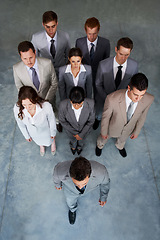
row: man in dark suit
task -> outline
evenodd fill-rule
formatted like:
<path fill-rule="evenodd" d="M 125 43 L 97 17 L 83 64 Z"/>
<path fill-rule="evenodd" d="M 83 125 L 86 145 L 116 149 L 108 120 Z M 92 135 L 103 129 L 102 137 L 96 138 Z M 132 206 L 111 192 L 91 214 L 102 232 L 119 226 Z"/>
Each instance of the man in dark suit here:
<path fill-rule="evenodd" d="M 83 148 L 84 140 L 90 132 L 92 128 L 95 118 L 94 101 L 93 99 L 89 99 L 84 97 L 85 95 L 84 90 L 82 87 L 76 86 L 71 89 L 69 99 L 64 99 L 66 100 L 61 101 L 59 108 L 59 121 L 66 131 L 70 139 L 70 147 L 73 154 L 73 156 L 76 152 L 80 154 Z"/>
<path fill-rule="evenodd" d="M 68 53 L 70 48 L 70 44 L 69 35 L 65 32 L 57 30 L 58 22 L 58 18 L 56 13 L 52 11 L 48 11 L 43 14 L 43 25 L 45 29 L 44 31 L 38 32 L 34 34 L 33 33 L 32 40 L 31 40 L 36 50 L 38 56 L 51 59 L 55 68 L 57 76 L 58 78 L 58 71 L 59 67 L 64 65 L 67 63 L 68 59 Z"/>
<path fill-rule="evenodd" d="M 110 55 L 110 44 L 108 39 L 100 37 L 98 35 L 100 29 L 100 25 L 99 20 L 94 17 L 90 18 L 88 18 L 85 23 L 85 27 L 86 35 L 88 36 L 80 38 L 76 40 L 76 47 L 80 48 L 82 52 L 83 56 L 82 63 L 84 64 L 91 65 L 92 71 L 93 87 L 94 93 L 95 95 L 95 82 L 96 74 L 99 62 L 104 59 L 108 58 Z"/>
<path fill-rule="evenodd" d="M 132 77 L 127 90 L 125 89 L 119 90 L 112 93 L 108 95 L 105 101 L 104 108 L 102 116 L 101 129 L 101 133 L 97 140 L 96 155 L 100 157 L 103 147 L 107 143 L 108 139 L 112 137 L 117 139 L 116 144 L 115 144 L 119 152 L 122 157 L 126 157 L 127 155 L 126 151 L 124 147 L 127 139 L 130 136 L 131 139 L 136 139 L 138 136 L 143 126 L 149 109 L 154 99 L 154 97 L 148 93 L 146 93 L 148 86 L 148 80 L 146 76 L 141 73 L 137 73 Z"/>
<path fill-rule="evenodd" d="M 102 207 L 106 204 L 109 190 L 110 188 L 110 181 L 109 176 L 107 170 L 105 166 L 95 161 L 88 161 L 86 158 L 82 157 L 78 157 L 71 161 L 67 161 L 58 163 L 54 168 L 53 179 L 57 190 L 61 190 L 63 188 L 66 200 L 69 210 L 68 215 L 70 224 L 74 224 L 76 219 L 77 202 L 80 197 L 83 196 L 85 197 L 87 193 L 99 187 L 100 191 L 100 194 L 99 203 Z"/>
<path fill-rule="evenodd" d="M 133 48 L 133 43 L 131 39 L 127 37 L 125 37 L 118 40 L 117 45 L 115 48 L 116 55 L 115 57 L 111 57 L 100 62 L 97 72 L 96 81 L 95 83 L 96 87 L 96 119 L 93 128 L 97 130 L 100 120 L 101 120 L 101 116 L 103 109 L 104 102 L 107 95 L 119 89 L 126 89 L 132 76 L 138 72 L 138 66 L 136 61 L 130 58 L 129 57 L 131 52 Z"/>

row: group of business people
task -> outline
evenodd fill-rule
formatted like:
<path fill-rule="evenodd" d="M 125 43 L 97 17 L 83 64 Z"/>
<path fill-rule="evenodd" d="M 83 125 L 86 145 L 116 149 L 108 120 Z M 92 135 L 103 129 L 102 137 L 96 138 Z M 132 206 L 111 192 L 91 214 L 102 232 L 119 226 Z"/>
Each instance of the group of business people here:
<path fill-rule="evenodd" d="M 85 26 L 86 36 L 81 38 L 77 39 L 74 48 L 70 48 L 70 44 L 69 35 L 65 32 L 57 30 L 58 24 L 58 18 L 56 13 L 52 11 L 48 11 L 43 14 L 42 21 L 44 30 L 37 33 L 33 34 L 31 41 L 23 41 L 18 46 L 18 51 L 22 61 L 14 65 L 13 69 L 15 84 L 18 90 L 18 101 L 14 107 L 14 114 L 19 127 L 26 140 L 30 142 L 33 139 L 40 148 L 40 153 L 43 157 L 45 153 L 45 146 L 51 146 L 51 152 L 54 156 L 56 149 L 55 139 L 56 133 L 56 127 L 60 133 L 64 127 L 68 135 L 70 143 L 70 148 L 73 155 L 77 152 L 78 156 L 81 153 L 85 139 L 92 129 L 96 130 L 101 120 L 101 131 L 97 141 L 95 152 L 97 156 L 100 156 L 103 148 L 109 138 L 113 137 L 117 139 L 116 146 L 121 156 L 126 157 L 125 143 L 128 137 L 135 139 L 139 135 L 140 131 L 144 124 L 149 108 L 153 101 L 154 97 L 146 92 L 148 85 L 148 78 L 143 74 L 138 72 L 138 66 L 137 62 L 129 57 L 133 48 L 133 43 L 131 39 L 127 37 L 119 39 L 115 48 L 115 56 L 110 58 L 110 43 L 108 39 L 99 36 L 100 24 L 98 19 L 94 17 L 86 19 Z M 97 184 L 101 188 L 100 195 L 100 205 L 104 207 L 108 194 L 110 180 L 106 169 L 98 163 L 88 163 L 86 159 L 81 157 L 75 159 L 74 164 L 71 162 L 61 163 L 56 166 L 54 172 L 54 181 L 58 190 L 64 187 L 67 202 L 69 209 L 69 220 L 72 225 L 75 222 L 78 196 L 86 192 L 86 186 L 89 191 L 90 181 L 93 189 Z M 59 88 L 60 103 L 57 111 L 56 92 Z M 85 173 L 83 169 L 89 169 Z"/>

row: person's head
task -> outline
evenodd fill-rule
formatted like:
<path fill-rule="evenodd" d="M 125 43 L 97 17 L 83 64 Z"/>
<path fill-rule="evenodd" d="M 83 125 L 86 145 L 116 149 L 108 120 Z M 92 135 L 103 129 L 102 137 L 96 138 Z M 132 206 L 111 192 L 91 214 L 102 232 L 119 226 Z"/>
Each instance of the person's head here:
<path fill-rule="evenodd" d="M 34 47 L 32 43 L 28 41 L 24 41 L 20 43 L 19 43 L 18 47 L 18 51 L 21 58 L 21 59 L 25 65 L 29 67 L 33 67 L 35 63 L 36 57 L 36 52 Z"/>
<path fill-rule="evenodd" d="M 76 158 L 72 161 L 70 168 L 69 173 L 70 171 L 70 177 L 71 177 L 74 184 L 81 189 L 82 188 L 88 183 L 91 173 L 91 165 L 89 161 L 85 158 L 81 156 Z"/>
<path fill-rule="evenodd" d="M 70 92 L 69 97 L 70 100 L 73 107 L 78 110 L 81 106 L 82 107 L 84 101 L 85 95 L 84 89 L 82 87 L 76 86 L 77 87 L 73 87 Z"/>
<path fill-rule="evenodd" d="M 17 105 L 19 108 L 19 113 L 18 115 L 20 119 L 23 119 L 23 112 L 22 112 L 24 108 L 28 111 L 32 111 L 35 108 L 36 104 L 39 104 L 41 108 L 42 106 L 42 104 L 45 100 L 38 96 L 37 92 L 31 87 L 29 86 L 22 86 L 19 91 L 18 96 L 18 100 Z"/>
<path fill-rule="evenodd" d="M 98 19 L 94 17 L 90 18 L 88 18 L 85 23 L 85 29 L 87 37 L 90 42 L 94 42 L 96 39 L 98 35 L 100 28 L 100 24 Z"/>
<path fill-rule="evenodd" d="M 56 13 L 52 11 L 48 11 L 44 13 L 42 19 L 42 24 L 44 27 L 48 35 L 52 38 L 55 36 L 58 24 L 58 17 Z"/>
<path fill-rule="evenodd" d="M 128 86 L 128 96 L 133 102 L 137 102 L 141 100 L 144 95 L 145 94 L 148 87 L 148 80 L 146 76 L 142 73 L 138 73 L 133 76 L 132 77 Z"/>
<path fill-rule="evenodd" d="M 116 59 L 117 63 L 121 65 L 122 64 L 127 60 L 130 55 L 131 52 L 133 48 L 133 43 L 131 39 L 127 37 L 125 37 L 120 39 L 119 39 L 117 43 L 117 46 L 115 48 L 116 55 Z"/>
<path fill-rule="evenodd" d="M 72 68 L 80 68 L 81 63 L 82 59 L 82 52 L 80 48 L 71 48 L 69 52 L 68 57 L 69 63 L 70 63 Z"/>

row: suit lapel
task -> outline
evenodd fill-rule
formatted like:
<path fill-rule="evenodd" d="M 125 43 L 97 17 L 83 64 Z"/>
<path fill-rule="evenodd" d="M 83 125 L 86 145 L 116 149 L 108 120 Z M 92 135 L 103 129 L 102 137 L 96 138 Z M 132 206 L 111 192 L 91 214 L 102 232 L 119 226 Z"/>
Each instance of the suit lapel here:
<path fill-rule="evenodd" d="M 37 62 L 39 74 L 39 82 L 40 80 L 39 92 L 41 90 L 42 84 L 44 78 L 43 77 L 43 66 L 42 66 L 40 61 L 38 57 L 37 59 Z"/>
<path fill-rule="evenodd" d="M 121 94 L 119 101 L 119 105 L 121 113 L 122 116 L 125 123 L 126 125 L 127 121 L 126 106 L 125 94 L 124 90 Z"/>
<path fill-rule="evenodd" d="M 89 63 L 91 64 L 91 62 L 88 48 L 87 41 L 87 37 L 85 37 L 84 40 L 84 51 L 86 54 L 85 58 L 86 58 Z"/>

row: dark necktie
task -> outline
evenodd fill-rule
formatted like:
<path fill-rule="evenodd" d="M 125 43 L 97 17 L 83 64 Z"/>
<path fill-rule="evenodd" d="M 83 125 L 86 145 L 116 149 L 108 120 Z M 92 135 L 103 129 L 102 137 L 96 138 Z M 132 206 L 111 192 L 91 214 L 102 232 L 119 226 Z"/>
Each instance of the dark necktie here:
<path fill-rule="evenodd" d="M 29 68 L 32 70 L 32 79 L 33 83 L 37 90 L 39 90 L 39 86 L 40 84 L 38 76 L 36 71 L 33 67 Z"/>
<path fill-rule="evenodd" d="M 128 107 L 127 114 L 127 122 L 129 122 L 133 114 L 134 105 L 134 101 L 133 103 L 132 101 Z"/>
<path fill-rule="evenodd" d="M 94 53 L 94 45 L 95 44 L 91 43 L 90 55 L 91 63 L 93 61 L 94 55 L 95 51 Z"/>
<path fill-rule="evenodd" d="M 56 40 L 51 39 L 53 40 L 49 40 L 51 41 L 50 52 L 54 60 L 54 58 L 56 53 L 54 41 Z"/>
<path fill-rule="evenodd" d="M 76 186 L 77 190 L 82 194 L 84 193 L 86 186 L 86 184 L 84 187 L 80 189 Z"/>
<path fill-rule="evenodd" d="M 115 80 L 116 90 L 118 88 L 121 82 L 122 76 L 122 69 L 121 71 L 122 67 L 123 66 L 118 66 L 118 69 Z"/>

